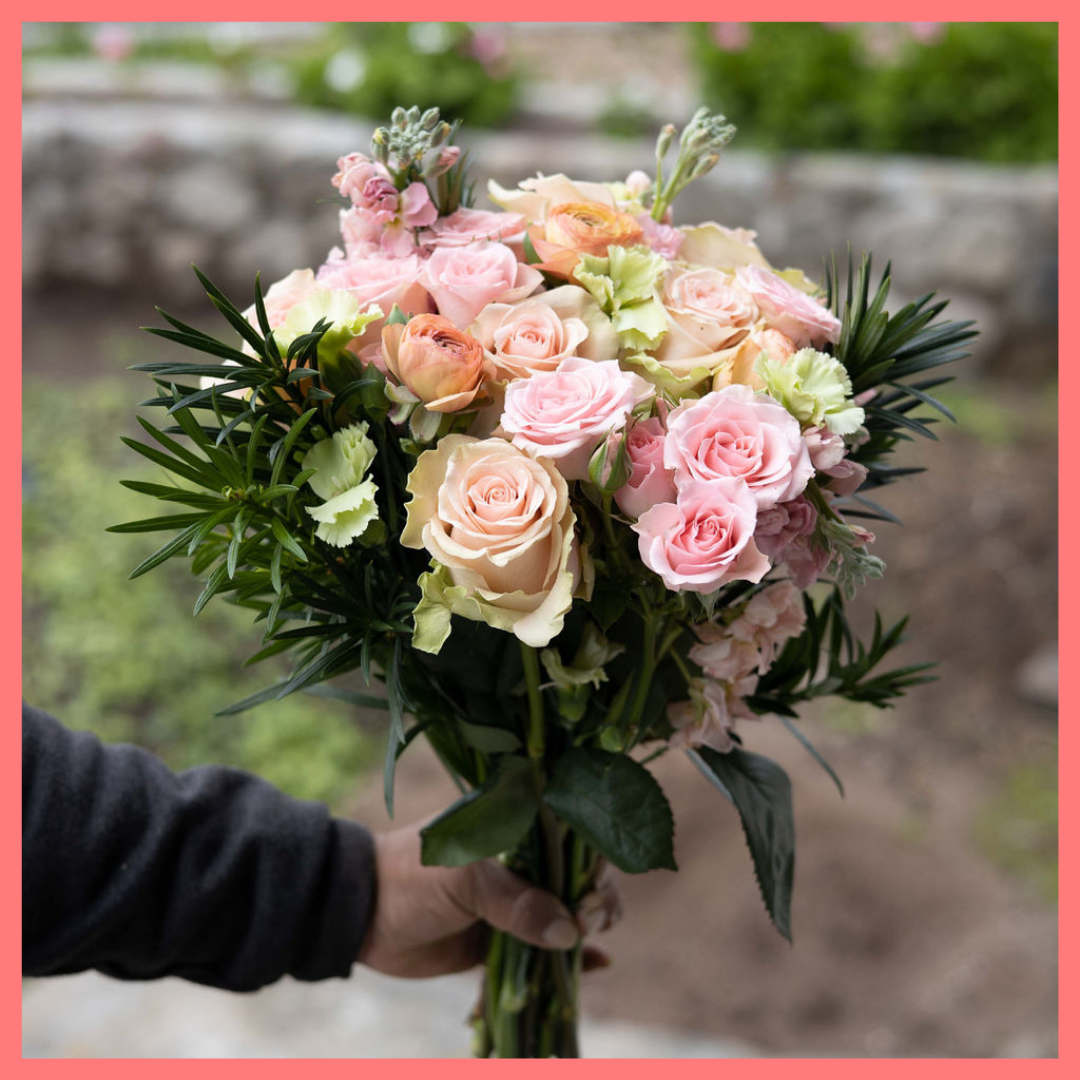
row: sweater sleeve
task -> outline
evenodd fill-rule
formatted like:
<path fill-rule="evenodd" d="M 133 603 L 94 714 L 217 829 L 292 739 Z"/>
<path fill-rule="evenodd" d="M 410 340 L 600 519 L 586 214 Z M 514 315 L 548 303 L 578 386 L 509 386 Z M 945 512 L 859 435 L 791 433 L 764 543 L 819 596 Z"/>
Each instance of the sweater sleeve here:
<path fill-rule="evenodd" d="M 23 705 L 23 974 L 63 974 L 93 968 L 122 979 L 149 979 L 172 975 L 230 990 L 254 990 L 287 974 L 304 981 L 348 976 L 367 929 L 376 893 L 372 835 L 355 823 L 331 818 L 324 805 L 293 799 L 261 779 L 233 768 L 205 766 L 174 774 L 152 754 L 129 745 L 104 746 L 92 733 L 69 731 L 48 714 Z"/>

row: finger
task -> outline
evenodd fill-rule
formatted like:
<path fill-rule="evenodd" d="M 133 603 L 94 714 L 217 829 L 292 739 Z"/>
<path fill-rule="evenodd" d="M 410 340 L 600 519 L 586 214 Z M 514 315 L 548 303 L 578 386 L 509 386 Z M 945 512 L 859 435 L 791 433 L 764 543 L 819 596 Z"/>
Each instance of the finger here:
<path fill-rule="evenodd" d="M 530 884 L 500 864 L 492 861 L 473 863 L 463 880 L 467 894 L 462 901 L 472 912 L 495 928 L 503 930 L 530 944 L 547 949 L 567 950 L 577 944 L 580 935 L 576 924 L 568 909 L 553 894 Z"/>
<path fill-rule="evenodd" d="M 426 978 L 469 970 L 485 960 L 490 939 L 490 928 L 482 922 L 477 922 L 466 930 L 395 955 L 394 975 L 403 978 Z"/>
<path fill-rule="evenodd" d="M 622 915 L 621 895 L 613 875 L 608 874 L 602 876 L 595 889 L 582 898 L 577 908 L 576 917 L 579 928 L 583 934 L 588 934 L 608 930 L 618 922 Z"/>
<path fill-rule="evenodd" d="M 582 969 L 586 972 L 610 967 L 612 962 L 610 955 L 604 950 L 590 944 L 583 946 L 582 955 Z"/>

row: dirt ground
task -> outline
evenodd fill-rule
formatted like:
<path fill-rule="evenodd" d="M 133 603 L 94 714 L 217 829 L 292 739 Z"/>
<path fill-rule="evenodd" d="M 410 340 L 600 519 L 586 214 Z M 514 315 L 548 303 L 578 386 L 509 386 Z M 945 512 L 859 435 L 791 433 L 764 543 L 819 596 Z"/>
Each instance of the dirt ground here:
<path fill-rule="evenodd" d="M 804 718 L 805 730 L 842 776 L 848 795 L 842 800 L 826 776 L 774 720 L 743 725 L 747 748 L 776 757 L 793 776 L 798 837 L 792 948 L 775 933 L 761 908 L 736 814 L 681 755 L 659 760 L 654 767 L 675 808 L 679 870 L 622 879 L 627 917 L 607 938 L 615 964 L 585 980 L 584 1008 L 598 1015 L 738 1038 L 774 1055 L 907 1056 L 1052 1056 L 1056 1054 L 1056 908 L 1028 875 L 1005 870 L 992 842 L 1043 845 L 1042 860 L 1053 863 L 1054 837 L 1025 837 L 1025 807 L 1009 805 L 991 816 L 1016 769 L 1036 766 L 1051 784 L 1056 762 L 1056 713 L 1023 700 L 1017 676 L 1027 657 L 1056 641 L 1056 435 L 1047 393 L 1016 384 L 970 388 L 978 403 L 960 430 L 942 430 L 941 443 L 909 446 L 904 463 L 930 465 L 928 473 L 875 496 L 906 523 L 879 527 L 877 551 L 888 563 L 887 577 L 863 590 L 864 616 L 875 602 L 890 619 L 910 611 L 911 624 L 901 661 L 938 660 L 940 681 L 918 689 L 888 714 L 832 704 Z M 67 329 L 27 308 L 24 356 L 35 372 L 89 376 L 153 357 L 134 348 L 135 335 L 110 329 L 148 321 L 149 306 L 121 308 L 91 300 L 80 308 L 74 299 L 63 308 L 82 325 L 83 350 L 72 353 Z M 403 758 L 397 777 L 399 822 L 444 808 L 455 792 L 429 753 L 417 746 Z M 379 777 L 372 777 L 350 811 L 376 828 L 386 825 Z"/>

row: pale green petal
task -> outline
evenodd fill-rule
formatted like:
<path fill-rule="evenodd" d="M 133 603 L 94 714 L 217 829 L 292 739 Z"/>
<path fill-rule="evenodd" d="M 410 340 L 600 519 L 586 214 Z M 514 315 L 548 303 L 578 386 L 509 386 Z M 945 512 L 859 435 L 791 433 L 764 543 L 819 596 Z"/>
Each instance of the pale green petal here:
<path fill-rule="evenodd" d="M 335 432 L 331 437 L 314 444 L 304 457 L 301 464 L 303 470 L 312 469 L 317 470 L 308 482 L 317 495 L 324 499 L 331 499 L 356 486 L 363 480 L 376 455 L 376 447 L 367 434 L 368 422 L 361 422 Z"/>
<path fill-rule="evenodd" d="M 851 404 L 847 404 L 836 408 L 827 410 L 824 419 L 825 424 L 832 433 L 839 435 L 850 435 L 855 433 L 863 423 L 865 418 L 864 408 Z"/>
<path fill-rule="evenodd" d="M 691 392 L 712 375 L 711 369 L 704 366 L 694 368 L 686 375 L 680 376 L 660 363 L 654 358 L 642 352 L 624 357 L 620 361 L 620 366 L 639 374 L 659 389 L 666 391 L 674 396 L 679 397 Z"/>
<path fill-rule="evenodd" d="M 451 631 L 451 612 L 444 596 L 444 590 L 449 581 L 445 567 L 438 566 L 435 571 L 422 574 L 419 581 L 422 592 L 422 598 L 413 611 L 414 624 L 413 645 L 416 649 L 432 654 L 437 654 Z"/>
<path fill-rule="evenodd" d="M 669 321 L 666 311 L 658 301 L 652 299 L 619 308 L 612 316 L 612 324 L 618 335 L 621 347 L 638 351 L 656 347 L 668 331 Z"/>
<path fill-rule="evenodd" d="M 779 402 L 804 425 L 820 426 L 824 424 L 837 434 L 850 434 L 857 430 L 864 420 L 864 410 L 853 403 L 851 380 L 843 364 L 833 356 L 808 348 L 797 351 L 788 361 L 771 360 L 763 353 L 753 369 L 764 381 L 768 393 Z"/>
<path fill-rule="evenodd" d="M 368 527 L 379 516 L 375 499 L 377 487 L 373 480 L 368 479 L 318 506 L 308 508 L 309 515 L 319 524 L 315 535 L 334 546 L 345 547 L 363 534 Z"/>
<path fill-rule="evenodd" d="M 332 358 L 353 339 L 361 335 L 368 324 L 384 316 L 381 309 L 373 305 L 363 312 L 355 297 L 348 291 L 320 289 L 290 309 L 284 323 L 273 335 L 280 347 L 285 348 L 295 339 L 310 332 L 320 320 L 329 320 L 332 325 L 319 342 L 319 355 Z"/>
<path fill-rule="evenodd" d="M 615 285 L 608 273 L 609 261 L 606 257 L 592 256 L 583 256 L 575 268 L 574 277 L 593 297 L 602 309 L 608 314 L 614 307 Z"/>
<path fill-rule="evenodd" d="M 615 283 L 615 299 L 620 306 L 652 298 L 659 281 L 667 271 L 668 265 L 664 258 L 652 250 L 642 246 L 630 247 L 613 246 L 608 248 L 609 275 Z"/>

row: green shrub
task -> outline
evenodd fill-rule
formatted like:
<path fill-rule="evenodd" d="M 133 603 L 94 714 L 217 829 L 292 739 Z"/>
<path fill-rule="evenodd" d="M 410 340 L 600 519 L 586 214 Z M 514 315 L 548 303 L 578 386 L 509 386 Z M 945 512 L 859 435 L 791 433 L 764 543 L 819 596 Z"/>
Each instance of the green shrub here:
<path fill-rule="evenodd" d="M 464 23 L 348 23 L 335 25 L 310 53 L 290 60 L 298 101 L 376 118 L 386 116 L 398 105 L 437 106 L 444 116 L 456 118 L 470 126 L 493 127 L 504 121 L 514 109 L 517 87 L 516 77 L 496 59 L 482 60 L 478 55 L 485 40 Z"/>
<path fill-rule="evenodd" d="M 777 150 L 838 149 L 955 156 L 997 161 L 1051 161 L 1057 157 L 1057 26 L 1051 23 L 946 23 L 931 37 L 919 39 L 900 24 L 753 23 L 736 47 L 720 48 L 711 23 L 693 27 L 693 46 L 705 102 L 737 120 L 742 144 Z"/>
<path fill-rule="evenodd" d="M 117 478 L 137 475 L 139 459 L 120 443 L 117 435 L 130 429 L 134 379 L 81 380 L 73 393 L 57 394 L 55 384 L 28 377 L 24 391 L 24 697 L 75 727 L 92 729 L 109 741 L 132 741 L 154 750 L 175 769 L 213 761 L 255 771 L 296 796 L 335 802 L 352 793 L 377 752 L 348 709 L 337 702 L 298 695 L 237 716 L 214 718 L 215 711 L 261 688 L 280 675 L 267 665 L 245 670 L 242 661 L 258 647 L 259 635 L 244 610 L 212 604 L 194 620 L 190 612 L 200 586 L 183 567 L 170 565 L 130 582 L 128 572 L 155 547 L 155 534 L 114 535 L 103 532 L 107 525 L 152 514 L 145 497 L 120 486 Z M 151 465 L 142 478 L 161 481 Z"/>

